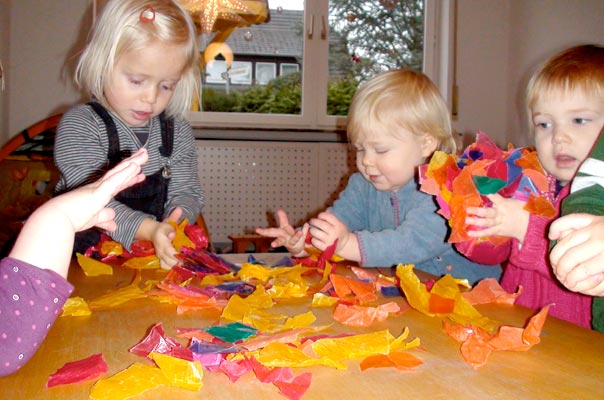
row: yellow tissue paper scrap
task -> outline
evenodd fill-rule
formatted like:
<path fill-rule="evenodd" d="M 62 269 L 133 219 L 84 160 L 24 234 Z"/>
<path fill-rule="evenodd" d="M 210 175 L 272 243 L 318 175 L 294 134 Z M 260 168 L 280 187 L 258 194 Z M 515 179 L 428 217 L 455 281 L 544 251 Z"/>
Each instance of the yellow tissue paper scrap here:
<path fill-rule="evenodd" d="M 274 300 L 283 299 L 299 298 L 307 296 L 308 285 L 301 283 L 292 282 L 288 282 L 284 284 L 274 284 L 268 291 L 269 294 Z"/>
<path fill-rule="evenodd" d="M 362 334 L 337 338 L 330 338 L 320 339 L 312 344 L 313 351 L 318 355 L 330 358 L 334 360 L 356 359 L 378 354 L 388 354 L 393 350 L 413 348 L 419 345 L 419 338 L 407 344 L 404 341 L 408 335 L 408 329 L 405 329 L 398 339 L 396 338 L 387 330 L 378 331 L 366 334 Z"/>
<path fill-rule="evenodd" d="M 270 279 L 271 275 L 270 269 L 263 266 L 259 264 L 243 263 L 241 268 L 237 274 L 237 277 L 242 280 L 248 282 L 254 279 L 261 281 L 262 283 L 266 283 Z"/>
<path fill-rule="evenodd" d="M 207 275 L 202 278 L 201 282 L 201 286 L 214 285 L 219 285 L 225 282 L 230 281 L 236 280 L 234 274 L 232 273 L 227 273 L 229 274 L 217 275 Z"/>
<path fill-rule="evenodd" d="M 90 395 L 90 400 L 108 400 L 127 399 L 141 394 L 147 391 L 163 385 L 170 385 L 170 381 L 167 379 L 159 368 L 154 367 L 138 363 L 135 363 L 128 368 L 108 378 L 97 381 L 91 390 Z"/>
<path fill-rule="evenodd" d="M 102 241 L 101 246 L 101 251 L 100 251 L 103 256 L 120 256 L 122 255 L 124 250 L 122 245 L 120 243 L 113 241 Z"/>
<path fill-rule="evenodd" d="M 240 322 L 253 327 L 261 332 L 268 333 L 279 332 L 283 330 L 283 324 L 287 317 L 287 315 L 273 314 L 256 309 L 245 314 Z"/>
<path fill-rule="evenodd" d="M 160 269 L 160 263 L 159 258 L 155 255 L 151 255 L 149 256 L 139 257 L 135 257 L 131 258 L 122 264 L 125 267 L 135 269 Z"/>
<path fill-rule="evenodd" d="M 301 328 L 306 327 L 310 325 L 317 320 L 315 316 L 310 310 L 309 312 L 302 314 L 297 315 L 293 317 L 287 319 L 283 327 L 283 331 L 288 330 Z"/>
<path fill-rule="evenodd" d="M 327 357 L 314 358 L 306 354 L 301 350 L 284 343 L 275 342 L 267 345 L 256 353 L 252 353 L 258 362 L 268 367 L 306 367 L 316 365 L 322 365 L 345 370 L 346 366 Z"/>
<path fill-rule="evenodd" d="M 221 315 L 221 318 L 232 321 L 238 321 L 251 326 L 264 333 L 274 332 L 282 330 L 284 321 L 286 321 L 287 315 L 273 314 L 262 310 L 272 308 L 274 303 L 270 296 L 262 286 L 258 286 L 254 292 L 246 298 L 242 298 L 238 295 L 234 295 L 230 298 Z"/>
<path fill-rule="evenodd" d="M 333 305 L 339 301 L 339 298 L 335 297 L 328 296 L 322 293 L 318 292 L 313 295 L 312 303 L 312 307 L 329 307 Z"/>
<path fill-rule="evenodd" d="M 166 378 L 170 381 L 171 385 L 181 387 L 190 390 L 199 390 L 202 386 L 203 371 L 201 363 L 198 361 L 193 362 L 163 354 L 151 352 L 150 356 L 157 364 Z"/>
<path fill-rule="evenodd" d="M 76 256 L 79 264 L 83 270 L 86 276 L 113 275 L 113 268 L 109 265 L 85 256 L 77 252 Z"/>
<path fill-rule="evenodd" d="M 138 271 L 133 283 L 125 287 L 117 289 L 94 299 L 89 302 L 90 309 L 106 309 L 115 307 L 132 300 L 142 298 L 148 298 L 147 294 L 137 286 L 141 281 L 140 271 Z"/>
<path fill-rule="evenodd" d="M 262 286 L 257 286 L 255 291 L 250 295 L 245 298 L 243 298 L 236 294 L 231 297 L 223 310 L 221 317 L 234 321 L 239 321 L 247 314 L 255 310 L 273 308 L 274 303 L 270 295 L 266 292 Z"/>
<path fill-rule="evenodd" d="M 400 285 L 405 294 L 406 299 L 413 308 L 427 315 L 432 316 L 438 315 L 446 317 L 460 324 L 469 324 L 480 327 L 491 333 L 497 330 L 500 324 L 496 321 L 489 319 L 478 312 L 462 295 L 459 289 L 459 281 L 454 279 L 450 275 L 446 275 L 437 281 L 429 293 L 424 284 L 421 283 L 413 271 L 413 265 L 405 265 L 399 264 L 396 269 L 396 273 L 400 280 Z M 440 300 L 441 302 L 448 301 L 452 304 L 452 308 L 451 312 L 443 313 L 430 312 L 431 308 L 435 308 L 431 303 L 434 297 Z"/>
<path fill-rule="evenodd" d="M 175 229 L 175 235 L 172 243 L 176 251 L 180 252 L 182 247 L 196 248 L 194 244 L 186 235 L 184 231 L 188 223 L 188 219 L 183 219 L 180 224 L 177 225 L 174 221 L 169 221 L 170 225 Z"/>
<path fill-rule="evenodd" d="M 86 316 L 91 315 L 91 311 L 86 302 L 83 298 L 79 297 L 72 297 L 67 299 L 67 300 L 63 306 L 62 316 L 66 317 L 67 316 Z"/>

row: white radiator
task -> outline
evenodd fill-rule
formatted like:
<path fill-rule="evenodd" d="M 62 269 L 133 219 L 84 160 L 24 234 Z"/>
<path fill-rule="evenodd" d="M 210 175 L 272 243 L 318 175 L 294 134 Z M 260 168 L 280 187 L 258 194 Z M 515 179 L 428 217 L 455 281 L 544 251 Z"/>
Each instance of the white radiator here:
<path fill-rule="evenodd" d="M 345 185 L 349 176 L 355 169 L 354 156 L 345 143 L 286 142 L 219 140 L 197 140 L 200 179 L 205 193 L 205 205 L 202 211 L 214 243 L 230 243 L 228 236 L 252 233 L 256 227 L 276 226 L 274 212 L 280 208 L 285 209 L 293 226 L 298 226 L 330 204 Z"/>

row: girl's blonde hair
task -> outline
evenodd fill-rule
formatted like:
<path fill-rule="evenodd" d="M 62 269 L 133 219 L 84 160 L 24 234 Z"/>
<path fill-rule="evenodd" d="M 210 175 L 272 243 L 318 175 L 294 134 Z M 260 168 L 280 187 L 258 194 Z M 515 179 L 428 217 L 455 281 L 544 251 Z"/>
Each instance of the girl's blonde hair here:
<path fill-rule="evenodd" d="M 604 100 L 604 47 L 588 44 L 570 48 L 559 53 L 541 65 L 531 78 L 527 87 L 526 98 L 527 111 L 531 132 L 533 132 L 532 111 L 540 97 L 549 95 L 556 90 L 566 93 L 580 89 L 586 96 L 593 96 Z"/>
<path fill-rule="evenodd" d="M 176 0 L 109 0 L 94 26 L 89 41 L 80 58 L 75 73 L 75 83 L 107 107 L 104 91 L 104 85 L 111 75 L 115 65 L 121 56 L 131 51 L 141 49 L 155 41 L 184 47 L 186 61 L 181 78 L 174 89 L 174 93 L 166 109 L 167 116 L 179 115 L 190 110 L 193 98 L 197 91 L 199 79 L 199 54 L 198 39 L 194 23 L 185 9 Z"/>
<path fill-rule="evenodd" d="M 456 152 L 456 145 L 453 137 L 450 116 L 445 102 L 434 83 L 423 73 L 409 69 L 388 70 L 375 76 L 360 87 L 355 94 L 349 109 L 347 132 L 350 143 L 354 144 L 367 135 L 379 129 L 390 135 L 396 136 L 401 127 L 417 135 L 428 134 L 437 139 L 438 143 L 436 150 L 452 153 Z"/>

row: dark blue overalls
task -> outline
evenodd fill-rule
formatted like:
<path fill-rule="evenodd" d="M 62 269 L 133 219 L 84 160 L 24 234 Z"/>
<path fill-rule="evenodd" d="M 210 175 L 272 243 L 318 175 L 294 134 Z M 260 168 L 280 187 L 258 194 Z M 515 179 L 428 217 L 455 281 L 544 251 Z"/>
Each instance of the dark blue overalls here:
<path fill-rule="evenodd" d="M 169 166 L 165 166 L 153 174 L 147 176 L 144 181 L 120 192 L 114 199 L 133 209 L 155 216 L 157 220 L 162 220 L 164 215 L 171 172 Z M 107 170 L 112 168 L 125 158 L 131 155 L 120 150 L 119 138 L 116 126 L 110 114 L 103 106 L 96 102 L 88 103 L 104 122 L 107 132 L 109 145 L 108 152 L 108 163 Z M 166 118 L 163 112 L 160 116 L 162 144 L 159 150 L 162 157 L 170 158 L 173 150 L 174 122 L 172 118 Z M 99 230 L 93 228 L 76 234 L 74 245 L 74 251 L 84 254 L 89 247 L 98 243 L 100 236 Z"/>

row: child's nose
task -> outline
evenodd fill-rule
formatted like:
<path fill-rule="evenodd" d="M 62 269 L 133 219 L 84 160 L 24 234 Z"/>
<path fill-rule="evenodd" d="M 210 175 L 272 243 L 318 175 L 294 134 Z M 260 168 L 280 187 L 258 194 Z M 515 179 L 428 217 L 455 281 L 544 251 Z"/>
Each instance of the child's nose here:
<path fill-rule="evenodd" d="M 149 87 L 143 91 L 142 97 L 142 101 L 146 103 L 153 104 L 156 102 L 158 91 L 156 87 Z"/>
<path fill-rule="evenodd" d="M 374 161 L 372 156 L 369 151 L 365 151 L 364 153 L 361 161 L 363 166 L 370 166 L 374 164 Z"/>
<path fill-rule="evenodd" d="M 556 126 L 553 131 L 552 142 L 555 143 L 560 143 L 567 142 L 569 139 L 569 133 L 567 129 L 563 128 L 564 127 Z"/>

